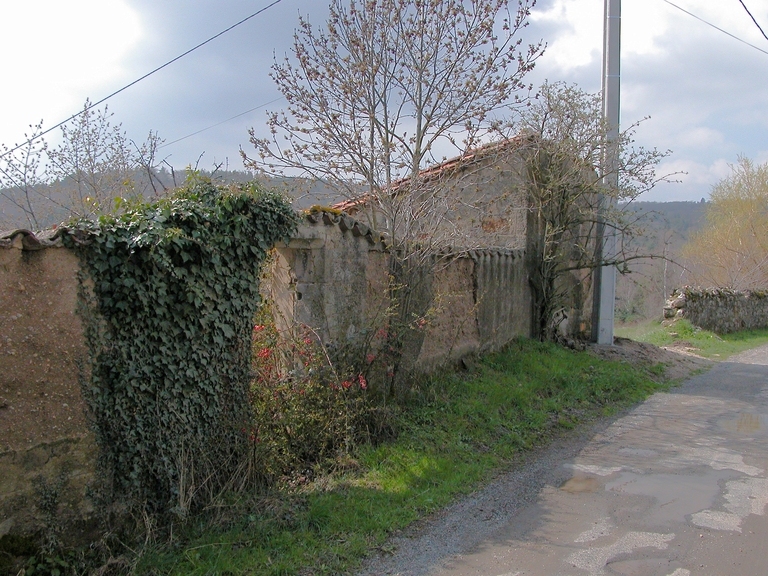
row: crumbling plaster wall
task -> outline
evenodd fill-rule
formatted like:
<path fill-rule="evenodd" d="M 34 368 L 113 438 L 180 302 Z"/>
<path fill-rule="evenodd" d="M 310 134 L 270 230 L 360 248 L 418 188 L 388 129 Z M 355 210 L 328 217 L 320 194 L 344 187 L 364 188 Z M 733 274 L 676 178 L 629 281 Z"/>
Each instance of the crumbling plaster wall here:
<path fill-rule="evenodd" d="M 376 317 L 387 312 L 386 292 L 388 272 L 388 259 L 379 236 L 362 224 L 346 216 L 324 213 L 306 216 L 287 245 L 278 245 L 270 290 L 279 311 L 278 321 L 307 326 L 313 329 L 323 341 L 341 342 L 355 337 L 361 329 L 375 322 Z"/>
<path fill-rule="evenodd" d="M 76 315 L 79 265 L 76 255 L 61 246 L 55 234 L 35 236 L 23 231 L 0 235 L 0 536 L 10 531 L 25 531 L 39 527 L 41 518 L 35 506 L 35 478 L 44 478 L 50 487 L 64 474 L 69 478 L 62 492 L 62 519 L 75 519 L 89 514 L 88 502 L 84 497 L 86 484 L 93 478 L 97 449 L 87 425 L 84 404 L 81 398 L 79 372 L 87 353 L 80 318 Z M 278 246 L 269 287 L 279 312 L 278 322 L 306 324 L 325 341 L 343 342 L 358 336 L 362 330 L 384 326 L 389 305 L 390 257 L 380 235 L 348 216 L 327 212 L 306 216 L 289 244 Z M 531 299 L 523 250 L 476 250 L 439 262 L 429 279 L 430 293 L 436 297 L 422 338 L 414 342 L 418 349 L 410 350 L 416 370 L 426 371 L 471 353 L 498 348 L 517 336 L 531 335 Z"/>
<path fill-rule="evenodd" d="M 76 314 L 78 261 L 75 255 L 55 243 L 40 243 L 34 236 L 19 232 L 0 239 L 0 535 L 12 530 L 21 531 L 36 525 L 34 479 L 41 476 L 51 485 L 65 472 L 68 482 L 61 492 L 62 515 L 78 517 L 87 511 L 83 496 L 85 485 L 92 477 L 96 451 L 94 440 L 87 427 L 78 377 L 78 364 L 86 353 L 80 320 Z"/>
<path fill-rule="evenodd" d="M 451 222 L 446 223 L 449 228 L 448 233 L 458 237 L 458 242 L 465 247 L 476 248 L 494 248 L 512 250 L 524 249 L 526 244 L 528 205 L 525 189 L 518 175 L 522 172 L 521 159 L 517 156 L 498 158 L 491 158 L 479 163 L 479 166 L 465 168 L 443 185 L 447 196 L 453 199 L 454 208 Z"/>
<path fill-rule="evenodd" d="M 489 249 L 520 250 L 526 248 L 528 221 L 530 210 L 527 188 L 523 181 L 527 172 L 524 158 L 517 139 L 481 147 L 476 151 L 448 160 L 424 170 L 420 174 L 416 189 L 409 192 L 410 180 L 402 180 L 393 184 L 393 199 L 404 193 L 417 197 L 423 194 L 435 202 L 426 218 L 430 234 L 437 245 L 457 247 L 464 249 Z M 364 197 L 333 206 L 384 232 L 391 233 L 386 212 Z M 398 206 L 398 213 L 408 203 Z"/>

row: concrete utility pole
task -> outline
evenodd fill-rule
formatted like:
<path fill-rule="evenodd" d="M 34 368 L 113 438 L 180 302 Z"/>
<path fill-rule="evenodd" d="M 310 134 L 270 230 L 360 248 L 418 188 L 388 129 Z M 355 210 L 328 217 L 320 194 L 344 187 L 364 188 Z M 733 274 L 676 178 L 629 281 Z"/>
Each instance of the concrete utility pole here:
<path fill-rule="evenodd" d="M 604 187 L 616 189 L 618 186 L 618 173 L 615 168 L 618 162 L 616 147 L 610 145 L 618 141 L 620 114 L 620 50 L 621 0 L 605 0 L 604 41 L 602 90 L 603 104 L 603 113 L 610 127 L 608 136 L 609 146 L 605 159 L 608 174 L 603 180 Z M 614 328 L 616 266 L 604 266 L 595 270 L 594 277 L 593 324 L 593 338 L 599 344 L 613 344 Z M 616 255 L 616 237 L 613 229 L 601 225 L 603 242 L 601 255 L 603 260 L 613 260 Z M 611 202 L 611 198 L 603 198 L 602 202 Z"/>

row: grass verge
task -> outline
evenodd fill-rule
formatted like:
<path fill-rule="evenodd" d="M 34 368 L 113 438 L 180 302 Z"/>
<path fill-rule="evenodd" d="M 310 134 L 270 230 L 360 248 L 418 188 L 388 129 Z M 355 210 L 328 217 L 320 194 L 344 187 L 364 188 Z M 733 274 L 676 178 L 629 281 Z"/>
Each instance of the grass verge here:
<path fill-rule="evenodd" d="M 712 332 L 694 326 L 686 319 L 675 321 L 671 326 L 664 326 L 658 321 L 647 321 L 636 324 L 618 327 L 615 332 L 619 336 L 650 343 L 659 346 L 684 346 L 692 349 L 698 355 L 715 360 L 723 360 L 734 354 L 768 343 L 768 329 L 743 331 L 720 336 Z"/>
<path fill-rule="evenodd" d="M 202 521 L 187 527 L 182 537 L 146 552 L 137 566 L 138 574 L 250 574 L 269 575 L 345 573 L 355 568 L 369 551 L 384 544 L 389 534 L 450 503 L 453 499 L 474 489 L 494 471 L 507 466 L 516 454 L 543 442 L 552 435 L 588 419 L 627 406 L 664 387 L 651 374 L 620 363 L 603 361 L 585 353 L 530 341 L 517 341 L 502 352 L 482 358 L 470 374 L 433 377 L 420 388 L 415 401 L 400 411 L 398 439 L 376 446 L 362 446 L 353 457 L 340 459 L 345 465 L 311 482 L 276 489 L 248 504 L 238 503 L 225 530 Z"/>

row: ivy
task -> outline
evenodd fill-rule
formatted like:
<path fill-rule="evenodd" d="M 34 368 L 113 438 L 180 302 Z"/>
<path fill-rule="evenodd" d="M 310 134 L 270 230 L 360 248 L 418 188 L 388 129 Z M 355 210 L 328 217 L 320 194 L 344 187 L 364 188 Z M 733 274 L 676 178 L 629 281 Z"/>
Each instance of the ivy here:
<path fill-rule="evenodd" d="M 97 221 L 80 220 L 70 226 L 66 242 L 81 257 L 81 307 L 89 350 L 90 374 L 82 389 L 100 449 L 100 465 L 115 498 L 154 513 L 173 511 L 183 515 L 204 500 L 204 495 L 225 485 L 241 463 L 248 444 L 244 429 L 250 418 L 248 395 L 250 373 L 252 322 L 259 305 L 259 268 L 273 245 L 291 234 L 298 220 L 288 204 L 278 195 L 260 190 L 253 184 L 223 187 L 193 176 L 184 188 L 158 202 L 135 205 L 120 215 L 101 216 Z"/>

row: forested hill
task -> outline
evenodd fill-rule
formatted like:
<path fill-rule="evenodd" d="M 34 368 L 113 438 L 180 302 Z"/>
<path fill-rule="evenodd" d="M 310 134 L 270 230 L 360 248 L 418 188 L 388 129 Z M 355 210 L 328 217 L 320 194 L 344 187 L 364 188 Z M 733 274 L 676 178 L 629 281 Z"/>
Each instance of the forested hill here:
<path fill-rule="evenodd" d="M 657 232 L 674 232 L 678 244 L 686 241 L 689 235 L 704 223 L 708 202 L 679 202 L 633 202 L 625 207 L 629 210 L 652 214 L 645 222 L 646 234 L 653 236 Z M 276 189 L 291 197 L 295 208 L 304 210 L 315 204 L 331 205 L 345 198 L 321 182 L 295 178 L 262 178 L 261 181 L 266 187 Z M 67 211 L 65 206 L 69 204 L 69 197 L 72 193 L 73 184 L 66 182 L 35 186 L 31 191 L 31 199 L 43 228 L 67 219 Z M 14 204 L 13 200 L 23 204 L 24 200 L 19 190 L 3 189 L 0 193 L 0 229 L 29 226 L 21 210 Z M 155 173 L 157 191 L 152 189 L 144 174 L 138 171 L 133 176 L 140 195 L 150 198 L 182 183 L 186 177 L 185 171 L 171 173 L 163 168 Z M 242 182 L 254 179 L 254 174 L 245 171 L 221 170 L 212 173 L 202 170 L 201 174 L 210 176 L 219 182 Z"/>
<path fill-rule="evenodd" d="M 18 228 L 44 229 L 65 221 L 71 214 L 70 209 L 77 204 L 80 194 L 74 181 L 67 179 L 49 184 L 42 183 L 24 190 L 19 188 L 0 188 L 0 231 Z M 257 177 L 251 172 L 232 170 L 217 170 L 213 172 L 200 170 L 200 175 L 209 177 L 217 183 L 245 182 L 257 179 L 267 188 L 283 193 L 291 199 L 293 207 L 299 210 L 308 208 L 314 205 L 331 205 L 346 198 L 333 190 L 322 182 L 298 178 L 276 178 Z M 170 172 L 163 167 L 153 172 L 153 179 L 151 183 L 144 172 L 137 170 L 127 175 L 133 183 L 132 187 L 138 197 L 149 199 L 164 195 L 169 191 L 183 184 L 188 175 L 187 171 Z M 105 196 L 115 197 L 106 191 Z M 34 215 L 31 219 L 25 211 Z"/>
<path fill-rule="evenodd" d="M 676 232 L 684 241 L 688 239 L 689 234 L 697 230 L 704 224 L 709 203 L 705 202 L 695 202 L 675 201 L 673 202 L 634 202 L 626 206 L 626 209 L 635 211 L 650 215 L 647 228 L 661 231 L 667 230 Z"/>
<path fill-rule="evenodd" d="M 616 317 L 621 321 L 631 321 L 658 317 L 671 288 L 683 286 L 687 281 L 684 270 L 681 266 L 683 247 L 705 223 L 707 210 L 711 204 L 705 202 L 633 202 L 624 208 L 648 216 L 639 220 L 644 230 L 642 236 L 634 238 L 635 246 L 643 253 L 668 259 L 656 258 L 631 262 L 629 268 L 634 273 L 618 276 L 616 289 L 617 298 Z"/>

